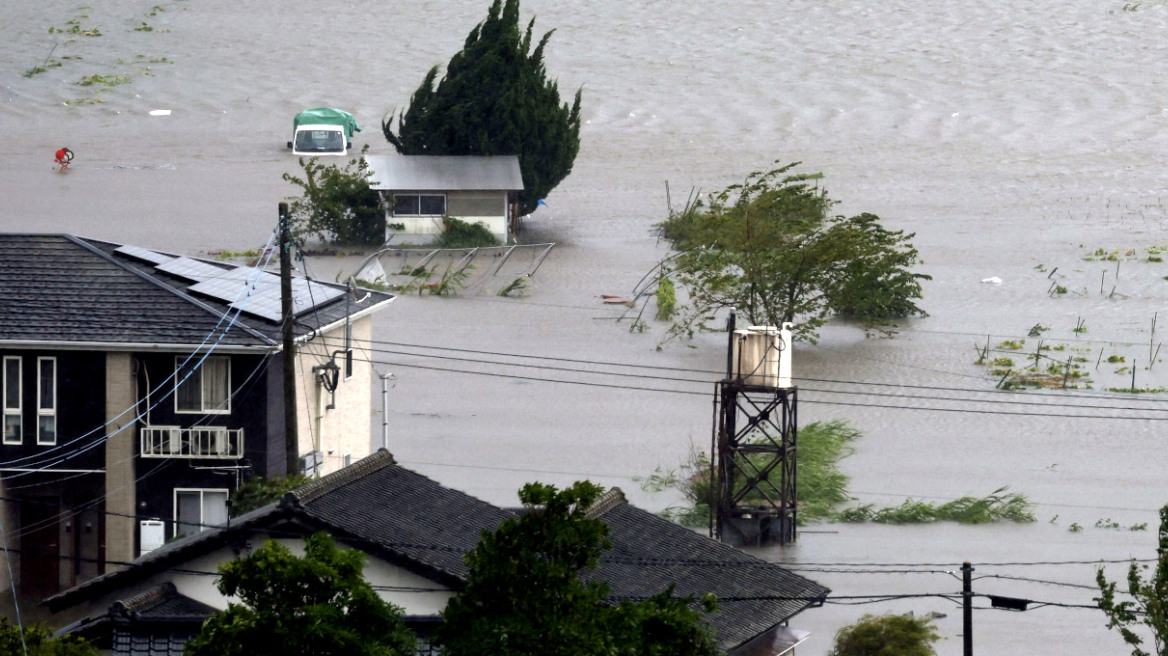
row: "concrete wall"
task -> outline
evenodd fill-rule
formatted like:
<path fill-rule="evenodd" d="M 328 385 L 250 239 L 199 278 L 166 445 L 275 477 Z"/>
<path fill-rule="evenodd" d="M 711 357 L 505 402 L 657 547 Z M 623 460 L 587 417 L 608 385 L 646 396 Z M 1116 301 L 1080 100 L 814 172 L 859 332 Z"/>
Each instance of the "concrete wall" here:
<path fill-rule="evenodd" d="M 135 406 L 136 398 L 131 371 L 131 356 L 127 353 L 109 353 L 106 357 L 106 432 L 108 439 L 105 446 L 106 488 L 105 551 L 106 561 L 129 562 L 137 556 L 135 538 L 137 528 L 135 523 L 136 507 L 134 460 L 137 438 L 137 430 L 134 424 L 135 413 L 125 411 Z"/>
<path fill-rule="evenodd" d="M 354 462 L 370 454 L 372 403 L 371 399 L 372 371 L 370 345 L 372 334 L 372 316 L 366 316 L 353 322 L 350 344 L 353 350 L 352 376 L 346 378 L 345 354 L 337 353 L 335 361 L 340 371 L 335 395 L 328 393 L 312 369 L 330 361 L 333 352 L 345 350 L 345 325 L 340 326 L 310 341 L 299 349 L 296 364 L 299 449 L 301 455 L 316 450 L 324 454 L 324 466 L 319 474 L 324 475 L 344 467 L 347 455 L 350 462 Z M 326 408 L 331 403 L 335 408 Z"/>

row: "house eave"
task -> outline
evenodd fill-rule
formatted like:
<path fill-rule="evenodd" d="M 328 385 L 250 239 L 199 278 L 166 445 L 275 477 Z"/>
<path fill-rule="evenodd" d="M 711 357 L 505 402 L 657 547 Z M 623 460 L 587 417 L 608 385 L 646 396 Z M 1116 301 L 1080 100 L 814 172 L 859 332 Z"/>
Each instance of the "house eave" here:
<path fill-rule="evenodd" d="M 220 353 L 241 354 L 265 353 L 272 351 L 272 346 L 267 344 L 243 345 L 165 343 L 149 342 L 127 342 L 77 341 L 25 340 L 0 340 L 0 348 L 14 349 L 68 351 L 133 352 L 147 351 L 164 352 L 172 351 L 187 352 L 208 352 L 212 350 Z"/>

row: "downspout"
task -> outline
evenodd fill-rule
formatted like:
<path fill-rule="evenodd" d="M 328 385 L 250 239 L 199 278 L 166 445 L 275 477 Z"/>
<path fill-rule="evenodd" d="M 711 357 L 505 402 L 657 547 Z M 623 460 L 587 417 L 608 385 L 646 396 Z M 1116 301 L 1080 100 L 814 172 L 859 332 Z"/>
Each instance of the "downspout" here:
<path fill-rule="evenodd" d="M 319 373 L 316 377 L 316 387 L 317 407 L 315 439 L 314 450 L 315 454 L 320 454 L 321 461 L 323 461 L 324 454 L 322 447 L 324 441 L 323 436 L 324 426 L 325 402 L 324 400 L 325 394 L 324 384 Z M 319 478 L 323 462 L 317 462 L 314 468 L 313 478 Z"/>

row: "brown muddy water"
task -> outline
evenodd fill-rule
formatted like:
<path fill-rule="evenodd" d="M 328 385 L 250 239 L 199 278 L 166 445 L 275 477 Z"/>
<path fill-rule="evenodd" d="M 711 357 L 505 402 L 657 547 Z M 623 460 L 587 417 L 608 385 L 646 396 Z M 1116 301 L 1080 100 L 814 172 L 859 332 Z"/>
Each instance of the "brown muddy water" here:
<path fill-rule="evenodd" d="M 509 505 L 526 480 L 566 484 L 582 477 L 622 488 L 636 504 L 656 511 L 678 499 L 642 492 L 635 478 L 675 465 L 710 439 L 712 391 L 725 355 L 721 335 L 656 350 L 664 326 L 632 334 L 620 308 L 601 304 L 600 294 L 626 294 L 666 251 L 649 229 L 666 214 L 666 182 L 676 203 L 692 188 L 715 190 L 779 159 L 826 173 L 825 185 L 844 213 L 869 211 L 918 236 L 929 318 L 914 321 L 894 340 L 868 339 L 853 326 L 830 326 L 818 344 L 796 346 L 801 422 L 845 418 L 865 434 L 844 466 L 858 501 L 893 506 L 907 497 L 938 501 L 1010 487 L 1036 502 L 1036 524 L 977 526 L 818 525 L 806 529 L 795 546 L 760 551 L 831 587 L 842 602 L 799 615 L 792 625 L 814 632 L 800 653 L 825 653 L 835 630 L 866 613 L 939 611 L 940 654 L 961 653 L 961 610 L 945 597 L 961 590 L 952 573 L 967 559 L 977 567 L 974 591 L 1073 606 L 1091 603 L 1094 563 L 1153 555 L 1157 509 L 1168 500 L 1163 442 L 1168 395 L 1107 392 L 1125 386 L 1168 388 L 1168 352 L 1150 362 L 1168 328 L 1168 268 L 1152 250 L 1165 245 L 1168 8 L 1163 3 L 1077 2 L 920 3 L 818 0 L 571 3 L 527 0 L 523 17 L 537 16 L 537 32 L 556 27 L 546 62 L 566 95 L 583 86 L 585 126 L 575 171 L 527 222 L 526 240 L 559 243 L 521 300 L 473 293 L 454 299 L 404 296 L 378 319 L 374 367 L 395 377 L 387 420 L 390 448 L 404 465 L 492 502 Z M 191 254 L 258 247 L 275 227 L 276 204 L 293 190 L 279 177 L 297 166 L 283 147 L 295 111 L 329 104 L 355 112 L 373 153 L 390 152 L 377 127 L 384 113 L 405 104 L 428 67 L 445 63 L 486 10 L 486 2 L 252 2 L 157 0 L 80 3 L 4 1 L 0 38 L 0 225 L 2 230 L 65 232 Z M 974 645 L 979 654 L 1116 654 L 1128 652 L 1097 610 L 1050 605 L 1018 614 L 980 608 L 974 615 Z M 1052 357 L 1082 357 L 1092 390 L 1002 393 L 976 357 L 976 347 L 1025 340 L 1024 353 L 1037 350 L 1036 325 Z M 310 260 L 310 272 L 330 277 L 353 266 L 354 257 Z M 53 171 L 51 154 L 64 145 L 77 154 L 66 174 Z M 47 61 L 62 64 L 27 79 L 21 74 Z M 380 415 L 371 440 L 381 443 Z"/>

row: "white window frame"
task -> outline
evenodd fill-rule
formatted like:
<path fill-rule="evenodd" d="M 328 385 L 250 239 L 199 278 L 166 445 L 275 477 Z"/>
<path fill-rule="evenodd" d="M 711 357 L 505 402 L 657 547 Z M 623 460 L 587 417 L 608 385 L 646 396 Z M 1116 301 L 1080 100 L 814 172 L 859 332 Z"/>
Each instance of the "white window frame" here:
<path fill-rule="evenodd" d="M 413 217 L 428 217 L 445 216 L 448 205 L 447 200 L 447 195 L 444 193 L 395 193 L 393 196 L 393 202 L 392 207 L 394 216 Z M 421 212 L 421 199 L 424 197 L 438 197 L 442 199 L 443 212 L 438 214 L 428 213 Z M 415 197 L 418 199 L 418 212 L 398 212 L 399 203 L 398 198 Z"/>
<path fill-rule="evenodd" d="M 205 516 L 205 496 L 207 492 L 218 493 L 223 493 L 229 501 L 230 497 L 230 490 L 226 488 L 174 488 L 173 492 L 172 537 L 178 537 L 180 534 L 179 515 L 179 494 L 199 492 L 199 504 L 200 514 L 198 524 L 198 533 L 213 527 L 206 525 Z M 193 533 L 185 533 L 185 535 L 190 535 Z M 230 512 L 229 506 L 227 511 Z"/>
<path fill-rule="evenodd" d="M 0 431 L 3 435 L 3 445 L 17 445 L 22 444 L 23 430 L 22 412 L 23 400 L 22 380 L 23 376 L 23 359 L 19 356 L 4 356 L 2 364 L 3 388 L 2 392 L 3 396 L 0 402 L 3 406 L 3 423 L 0 427 Z M 15 417 L 18 427 L 16 440 L 8 438 L 6 429 L 9 417 Z M 14 383 L 17 391 L 16 397 L 17 407 L 8 407 L 8 396 L 9 386 Z M 8 374 L 8 365 L 9 361 L 15 361 L 17 365 L 16 381 L 10 381 Z"/>
<path fill-rule="evenodd" d="M 176 414 L 204 414 L 227 415 L 231 413 L 232 388 L 231 383 L 231 358 L 227 356 L 207 356 L 192 373 L 192 377 L 197 374 L 199 378 L 198 384 L 200 389 L 200 409 L 181 409 L 179 403 L 180 396 L 179 391 L 183 383 L 182 366 L 187 360 L 187 356 L 176 356 L 175 361 L 174 402 L 174 410 Z M 204 368 L 207 363 L 213 361 L 224 361 L 226 365 L 226 403 L 221 407 L 206 407 L 206 392 L 203 375 Z"/>
<path fill-rule="evenodd" d="M 57 401 L 59 396 L 58 385 L 58 376 L 57 357 L 37 357 L 37 427 L 37 445 L 55 445 L 57 441 Z M 45 407 L 45 401 L 42 397 L 43 381 L 42 377 L 44 372 L 43 366 L 46 362 L 51 364 L 52 380 L 52 402 L 50 407 Z M 52 434 L 50 439 L 43 439 L 41 427 L 41 420 L 47 417 L 52 418 L 53 422 Z"/>

